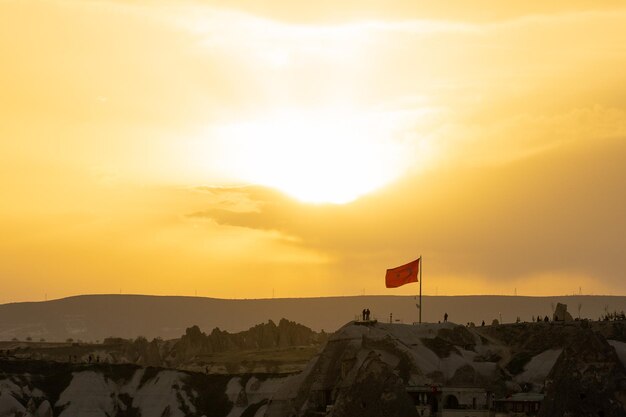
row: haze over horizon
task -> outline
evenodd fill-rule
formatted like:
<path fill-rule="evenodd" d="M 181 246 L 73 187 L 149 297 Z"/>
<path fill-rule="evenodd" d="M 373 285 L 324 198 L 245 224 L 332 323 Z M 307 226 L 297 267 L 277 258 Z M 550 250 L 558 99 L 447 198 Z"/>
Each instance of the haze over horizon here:
<path fill-rule="evenodd" d="M 501 294 L 511 295 L 626 294 L 626 96 L 626 3 L 615 1 L 559 1 L 546 4 L 482 1 L 472 7 L 451 2 L 317 2 L 303 5 L 282 0 L 221 2 L 211 1 L 50 0 L 45 2 L 0 0 L 0 202 L 0 303 L 49 299 L 89 293 L 179 295 L 225 298 L 277 298 L 366 294 L 415 295 L 416 284 L 385 290 L 384 271 L 423 255 L 423 293 L 434 295 Z"/>
<path fill-rule="evenodd" d="M 190 326 L 196 325 L 208 334 L 215 328 L 232 332 L 242 331 L 269 320 L 279 323 L 283 319 L 296 322 L 317 331 L 334 332 L 357 318 L 365 305 L 370 310 L 372 319 L 385 324 L 392 318 L 395 323 L 412 324 L 420 319 L 414 296 L 350 296 L 340 297 L 273 299 L 223 299 L 177 296 L 116 295 L 86 295 L 42 302 L 35 302 L 0 304 L 0 341 L 25 340 L 29 337 L 34 340 L 63 341 L 70 337 L 93 341 L 111 336 L 127 338 L 142 336 L 149 338 L 161 337 L 165 339 L 179 338 Z M 537 317 L 552 317 L 558 303 L 565 304 L 570 314 L 575 318 L 595 320 L 609 313 L 620 313 L 626 310 L 626 296 L 589 296 L 568 295 L 548 297 L 496 296 L 423 296 L 422 323 L 436 323 L 444 320 L 444 314 L 448 314 L 448 321 L 464 325 L 470 322 L 479 325 L 484 321 L 488 326 L 496 318 L 503 324 L 515 323 L 518 317 L 524 323 L 534 322 Z"/>
<path fill-rule="evenodd" d="M 96 293 L 72 294 L 56 298 L 51 298 L 44 294 L 44 299 L 31 299 L 16 301 L 0 302 L 1 305 L 49 302 L 56 302 L 71 299 L 87 297 L 112 296 L 147 297 L 189 299 L 206 300 L 235 301 L 305 300 L 370 297 L 413 297 L 416 301 L 420 294 L 357 294 L 332 294 L 321 296 L 314 296 L 274 297 L 270 296 L 221 298 L 208 295 L 192 294 L 150 294 L 128 293 L 106 293 Z M 624 294 L 595 294 L 575 293 L 571 292 L 569 293 L 545 295 L 505 294 L 424 294 L 423 297 L 441 298 L 486 297 L 514 297 L 518 299 L 541 299 L 564 298 L 573 297 L 577 298 L 618 297 L 626 297 Z M 414 308 L 414 302 L 410 305 Z"/>

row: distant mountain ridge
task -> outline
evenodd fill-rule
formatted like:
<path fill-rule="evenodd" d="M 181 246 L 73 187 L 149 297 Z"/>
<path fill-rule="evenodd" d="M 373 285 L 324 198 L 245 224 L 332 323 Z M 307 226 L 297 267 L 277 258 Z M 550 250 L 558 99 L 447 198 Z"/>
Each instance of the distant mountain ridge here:
<path fill-rule="evenodd" d="M 204 332 L 216 327 L 232 332 L 245 330 L 259 323 L 284 318 L 300 323 L 316 331 L 332 332 L 358 315 L 366 306 L 379 321 L 388 322 L 392 313 L 394 322 L 412 323 L 417 320 L 416 300 L 410 296 L 357 296 L 335 297 L 233 300 L 195 297 L 129 295 L 84 295 L 49 301 L 0 304 L 0 340 L 23 339 L 29 337 L 34 340 L 63 341 L 69 338 L 86 341 L 95 341 L 110 337 L 134 338 L 138 337 L 171 339 L 180 337 L 194 323 Z M 607 311 L 626 310 L 626 296 L 564 296 L 542 297 L 504 296 L 423 296 L 423 321 L 437 323 L 447 311 L 450 321 L 461 324 L 487 322 L 501 317 L 503 322 L 514 322 L 518 316 L 524 321 L 530 321 L 533 316 L 551 315 L 553 306 L 560 302 L 568 305 L 568 311 L 577 318 L 579 303 L 581 316 L 596 319 Z"/>

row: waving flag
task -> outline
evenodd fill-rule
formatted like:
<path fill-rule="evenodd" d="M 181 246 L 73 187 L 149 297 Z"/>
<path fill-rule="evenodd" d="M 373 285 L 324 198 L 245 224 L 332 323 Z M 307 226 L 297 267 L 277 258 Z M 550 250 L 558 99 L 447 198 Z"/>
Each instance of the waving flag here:
<path fill-rule="evenodd" d="M 420 258 L 404 265 L 394 268 L 386 270 L 385 280 L 386 286 L 388 288 L 393 288 L 397 287 L 413 282 L 418 282 L 418 276 L 420 265 Z"/>

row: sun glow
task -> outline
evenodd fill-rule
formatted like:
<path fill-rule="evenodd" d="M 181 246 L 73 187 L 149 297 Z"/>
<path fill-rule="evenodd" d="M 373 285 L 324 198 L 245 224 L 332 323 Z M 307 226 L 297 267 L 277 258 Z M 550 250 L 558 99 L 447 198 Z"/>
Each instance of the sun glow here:
<path fill-rule="evenodd" d="M 274 187 L 304 202 L 341 204 L 350 202 L 365 194 L 382 187 L 402 174 L 409 166 L 410 150 L 414 143 L 405 137 L 398 137 L 396 121 L 392 116 L 351 113 L 339 110 L 311 111 L 284 110 L 262 119 L 224 126 L 217 132 L 225 158 L 229 163 L 224 168 L 243 181 Z"/>

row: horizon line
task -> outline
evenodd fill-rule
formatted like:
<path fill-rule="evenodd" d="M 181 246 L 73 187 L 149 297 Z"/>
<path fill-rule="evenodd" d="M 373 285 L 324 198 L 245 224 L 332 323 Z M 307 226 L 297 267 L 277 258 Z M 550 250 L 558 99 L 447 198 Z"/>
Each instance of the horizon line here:
<path fill-rule="evenodd" d="M 227 301 L 255 301 L 278 300 L 308 299 L 362 297 L 418 297 L 418 295 L 396 294 L 362 294 L 340 295 L 312 296 L 270 297 L 246 298 L 224 298 L 200 295 L 155 294 L 127 293 L 87 293 L 83 294 L 77 294 L 48 299 L 12 301 L 0 302 L 0 306 L 4 305 L 25 303 L 42 303 L 58 301 L 74 298 L 85 297 L 146 297 L 204 299 L 209 299 Z M 544 295 L 503 294 L 423 294 L 422 297 L 508 297 L 531 298 L 575 297 L 626 297 L 624 294 L 566 294 Z"/>

